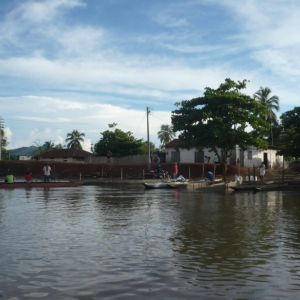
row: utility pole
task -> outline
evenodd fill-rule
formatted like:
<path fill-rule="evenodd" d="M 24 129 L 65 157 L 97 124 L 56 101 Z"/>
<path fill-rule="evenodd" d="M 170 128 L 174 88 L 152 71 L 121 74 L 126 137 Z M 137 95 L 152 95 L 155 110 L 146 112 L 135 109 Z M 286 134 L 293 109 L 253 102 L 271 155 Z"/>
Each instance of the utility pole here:
<path fill-rule="evenodd" d="M 150 170 L 151 166 L 150 148 L 149 132 L 149 118 L 150 110 L 147 106 L 146 113 L 147 111 L 147 137 L 148 153 L 148 170 Z"/>

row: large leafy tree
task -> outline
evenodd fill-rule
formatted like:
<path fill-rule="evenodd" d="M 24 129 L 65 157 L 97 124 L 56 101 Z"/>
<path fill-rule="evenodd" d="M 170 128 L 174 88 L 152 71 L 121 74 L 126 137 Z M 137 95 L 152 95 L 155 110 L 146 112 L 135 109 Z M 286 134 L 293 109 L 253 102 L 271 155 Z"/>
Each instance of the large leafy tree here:
<path fill-rule="evenodd" d="M 225 82 L 220 85 L 218 89 L 205 88 L 204 96 L 174 104 L 179 108 L 172 112 L 172 121 L 175 131 L 180 131 L 179 139 L 184 140 L 186 149 L 193 147 L 200 148 L 207 147 L 216 154 L 223 167 L 224 178 L 226 179 L 226 159 L 231 156 L 233 150 L 237 144 L 244 150 L 249 146 L 256 146 L 260 148 L 267 148 L 267 144 L 263 138 L 269 130 L 269 124 L 263 119 L 259 117 L 259 113 L 264 113 L 268 109 L 254 99 L 242 93 L 241 90 L 246 88 L 246 80 L 236 82 L 230 79 L 226 79 Z M 246 130 L 250 127 L 261 135 L 255 136 Z M 220 148 L 221 154 L 217 153 Z"/>
<path fill-rule="evenodd" d="M 261 103 L 267 110 L 259 113 L 259 115 L 270 123 L 271 135 L 271 144 L 273 145 L 274 142 L 273 137 L 273 127 L 276 126 L 277 121 L 276 120 L 276 115 L 274 111 L 279 111 L 279 97 L 275 95 L 271 96 L 271 89 L 267 87 L 263 88 L 264 87 L 260 87 L 260 89 L 253 95 L 254 99 L 255 99 Z"/>
<path fill-rule="evenodd" d="M 283 155 L 286 157 L 294 157 L 299 158 L 300 156 L 300 107 L 296 107 L 292 110 L 288 111 L 284 113 L 280 117 L 283 129 L 281 133 L 281 143 L 284 147 L 284 149 L 278 152 L 280 153 L 277 153 Z"/>
<path fill-rule="evenodd" d="M 119 129 L 115 128 L 117 124 L 113 123 L 114 126 L 109 126 L 113 130 L 107 130 L 101 133 L 102 137 L 94 146 L 94 150 L 97 156 L 105 156 L 108 150 L 112 152 L 114 157 L 122 157 L 130 155 L 144 154 L 146 149 L 143 139 L 135 139 L 131 132 L 125 132 Z"/>
<path fill-rule="evenodd" d="M 158 136 L 159 139 L 163 146 L 170 142 L 176 135 L 173 129 L 173 126 L 169 125 L 161 125 L 161 127 L 159 131 L 157 132 Z"/>
<path fill-rule="evenodd" d="M 85 133 L 81 133 L 77 130 L 73 130 L 72 132 L 67 134 L 67 137 L 65 141 L 67 142 L 67 148 L 75 148 L 82 149 L 81 142 L 84 142 Z"/>

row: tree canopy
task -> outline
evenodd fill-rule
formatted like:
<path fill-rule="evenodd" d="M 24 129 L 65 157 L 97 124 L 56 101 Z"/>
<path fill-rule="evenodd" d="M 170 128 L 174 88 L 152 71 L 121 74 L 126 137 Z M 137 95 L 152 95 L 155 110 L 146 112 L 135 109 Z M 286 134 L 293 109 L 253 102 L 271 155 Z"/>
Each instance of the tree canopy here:
<path fill-rule="evenodd" d="M 163 147 L 173 139 L 176 135 L 173 129 L 173 126 L 169 125 L 161 125 L 161 129 L 157 132 L 158 136 L 159 139 L 162 144 L 162 148 Z"/>
<path fill-rule="evenodd" d="M 109 125 L 109 128 L 112 128 L 112 130 L 107 130 L 101 133 L 102 137 L 94 146 L 94 150 L 97 156 L 105 156 L 108 150 L 112 152 L 114 157 L 122 157 L 132 155 L 145 154 L 146 147 L 145 146 L 145 142 L 141 139 L 136 139 L 130 131 L 126 132 L 114 127 L 118 124 L 113 123 L 114 126 Z"/>
<path fill-rule="evenodd" d="M 179 108 L 172 112 L 172 122 L 175 130 L 180 132 L 179 138 L 184 141 L 186 148 L 194 147 L 198 148 L 208 147 L 212 151 L 217 154 L 219 161 L 224 165 L 223 171 L 225 177 L 226 163 L 227 157 L 231 156 L 232 152 L 236 145 L 245 150 L 249 146 L 255 146 L 261 148 L 267 148 L 267 144 L 263 138 L 269 132 L 269 124 L 258 115 L 267 111 L 266 107 L 251 97 L 241 93 L 241 90 L 246 88 L 246 80 L 236 82 L 228 78 L 217 89 L 205 88 L 204 96 L 174 104 Z M 255 136 L 246 130 L 250 127 L 255 130 L 260 136 Z M 218 148 L 222 150 L 218 154 Z"/>
<path fill-rule="evenodd" d="M 45 141 L 42 147 L 43 147 L 45 153 L 46 152 L 53 150 L 55 146 L 53 142 L 51 141 Z"/>
<path fill-rule="evenodd" d="M 278 155 L 279 154 L 283 155 L 287 157 L 294 157 L 299 158 L 300 156 L 300 107 L 295 107 L 294 109 L 286 112 L 281 115 L 281 119 L 283 131 L 281 133 L 281 144 L 284 145 L 284 150 L 279 151 Z"/>
<path fill-rule="evenodd" d="M 83 137 L 85 137 L 85 134 L 83 133 L 81 133 L 77 130 L 73 130 L 72 132 L 67 134 L 67 137 L 65 141 L 67 142 L 67 148 L 75 148 L 82 149 L 81 142 L 85 142 L 84 141 Z"/>
<path fill-rule="evenodd" d="M 255 99 L 261 103 L 264 107 L 266 107 L 267 111 L 263 112 L 260 113 L 260 116 L 269 122 L 271 131 L 270 132 L 270 144 L 274 145 L 274 139 L 273 126 L 277 127 L 275 130 L 278 129 L 277 119 L 275 114 L 274 111 L 279 111 L 279 97 L 275 95 L 271 96 L 271 89 L 267 87 L 263 88 L 264 87 L 260 87 L 260 89 L 253 95 L 254 99 Z"/>

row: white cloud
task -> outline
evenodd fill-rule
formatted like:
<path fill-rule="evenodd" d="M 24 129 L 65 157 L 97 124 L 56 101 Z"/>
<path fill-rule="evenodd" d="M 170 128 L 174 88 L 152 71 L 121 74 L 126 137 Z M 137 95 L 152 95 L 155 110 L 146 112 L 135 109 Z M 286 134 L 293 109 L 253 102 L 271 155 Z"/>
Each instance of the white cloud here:
<path fill-rule="evenodd" d="M 29 1 L 24 3 L 11 12 L 10 18 L 17 18 L 21 20 L 21 21 L 25 21 L 34 23 L 49 22 L 54 20 L 57 16 L 63 12 L 63 9 L 68 9 L 78 7 L 85 7 L 85 5 L 82 1 L 78 0 L 48 0 L 43 2 L 33 1 Z"/>
<path fill-rule="evenodd" d="M 67 134 L 75 129 L 86 134 L 85 135 L 84 149 L 89 150 L 92 143 L 96 143 L 101 137 L 100 133 L 109 129 L 107 125 L 114 122 L 118 123 L 117 127 L 124 131 L 131 131 L 136 138 L 140 138 L 147 139 L 146 115 L 146 111 L 141 111 L 133 109 L 127 109 L 119 106 L 115 106 L 107 104 L 91 103 L 87 103 L 83 106 L 77 105 L 79 103 L 56 98 L 52 99 L 49 97 L 25 97 L 10 99 L 11 103 L 18 102 L 26 103 L 22 110 L 22 113 L 15 114 L 15 108 L 10 106 L 6 106 L 3 112 L 6 116 L 5 123 L 10 124 L 11 140 L 10 149 L 17 148 L 23 146 L 29 146 L 37 142 L 42 144 L 46 141 L 55 141 L 55 144 L 60 143 L 64 145 Z M 150 122 L 150 133 L 151 139 L 158 147 L 157 132 L 161 124 L 170 124 L 170 112 L 165 112 L 157 110 L 152 113 L 153 117 Z M 54 106 L 56 111 L 51 111 L 49 108 Z M 72 108 L 66 110 L 63 104 Z M 34 117 L 38 113 L 40 117 Z M 5 101 L 5 97 L 0 99 Z M 39 110 L 42 106 L 43 110 Z M 19 128 L 23 128 L 21 132 Z"/>

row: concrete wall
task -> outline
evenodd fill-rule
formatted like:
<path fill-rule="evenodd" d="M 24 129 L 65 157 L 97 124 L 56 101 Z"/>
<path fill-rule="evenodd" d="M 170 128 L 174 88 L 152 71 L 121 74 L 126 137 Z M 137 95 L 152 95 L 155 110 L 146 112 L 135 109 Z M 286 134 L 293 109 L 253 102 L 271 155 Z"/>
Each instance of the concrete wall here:
<path fill-rule="evenodd" d="M 50 162 L 49 164 L 52 169 L 52 175 L 58 175 L 56 176 L 66 175 L 78 178 L 80 173 L 84 176 L 90 177 L 96 175 L 98 171 L 100 174 L 104 173 L 109 173 L 110 164 L 97 164 L 57 162 Z M 0 161 L 0 175 L 2 178 L 7 175 L 9 169 L 15 176 L 24 177 L 27 171 L 31 172 L 34 178 L 43 176 L 43 168 L 45 163 L 41 161 Z M 213 172 L 214 168 L 214 164 L 188 163 L 179 163 L 178 165 L 179 173 L 186 178 L 193 178 L 191 179 L 202 178 L 209 171 Z M 114 178 L 120 178 L 122 170 L 123 177 L 143 175 L 143 173 L 149 173 L 148 164 L 111 164 L 111 176 Z M 163 170 L 166 170 L 171 176 L 173 164 L 169 163 L 161 164 Z M 216 171 L 217 176 L 222 174 L 221 166 L 217 164 Z M 150 169 L 155 170 L 157 165 L 152 164 Z M 237 170 L 233 172 L 236 174 Z"/>

